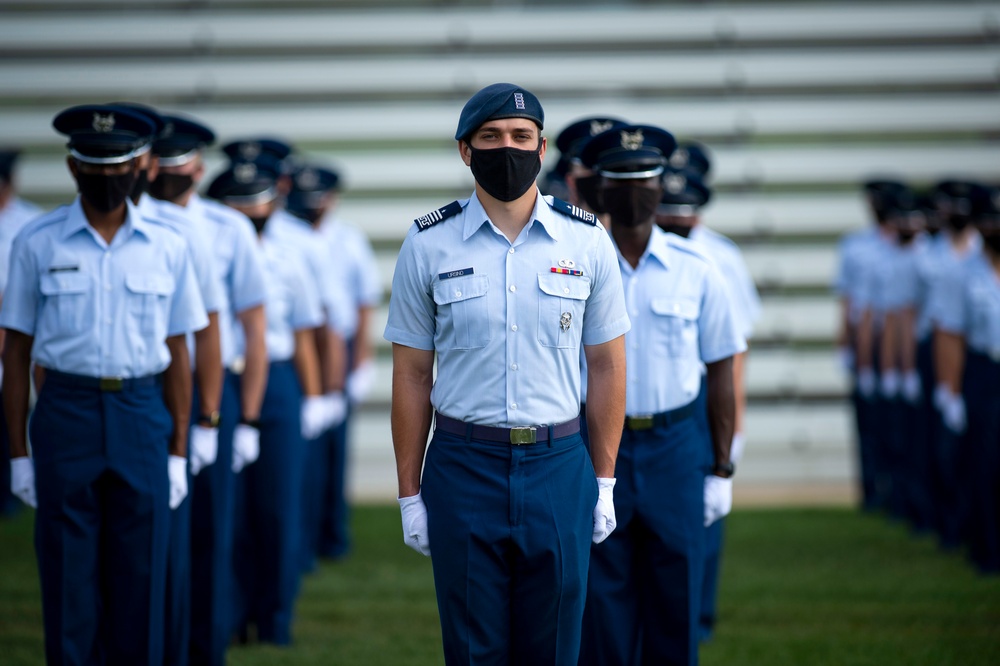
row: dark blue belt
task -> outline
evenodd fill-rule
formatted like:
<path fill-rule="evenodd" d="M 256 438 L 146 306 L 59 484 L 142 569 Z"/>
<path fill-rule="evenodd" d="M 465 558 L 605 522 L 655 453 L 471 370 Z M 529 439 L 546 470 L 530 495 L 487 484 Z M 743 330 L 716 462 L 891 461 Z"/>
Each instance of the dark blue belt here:
<path fill-rule="evenodd" d="M 161 385 L 163 373 L 154 374 L 141 377 L 95 377 L 63 372 L 45 368 L 45 382 L 53 382 L 60 385 L 91 389 L 106 392 L 119 392 L 151 387 Z"/>
<path fill-rule="evenodd" d="M 508 428 L 487 426 L 467 423 L 435 412 L 436 422 L 435 427 L 447 433 L 479 440 L 508 443 L 512 445 L 522 445 L 548 441 L 550 429 L 554 438 L 560 438 L 577 434 L 580 430 L 580 418 L 576 417 L 566 422 L 551 426 L 542 425 Z"/>
<path fill-rule="evenodd" d="M 647 430 L 657 427 L 666 427 L 680 422 L 694 415 L 696 400 L 676 409 L 654 414 L 644 415 L 626 416 L 624 425 L 625 429 L 636 431 Z"/>

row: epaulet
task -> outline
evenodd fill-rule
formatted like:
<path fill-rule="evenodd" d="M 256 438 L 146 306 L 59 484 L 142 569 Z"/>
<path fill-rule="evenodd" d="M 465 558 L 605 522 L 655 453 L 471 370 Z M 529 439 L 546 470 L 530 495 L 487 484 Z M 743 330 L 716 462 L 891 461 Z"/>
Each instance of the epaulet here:
<path fill-rule="evenodd" d="M 435 210 L 425 215 L 415 219 L 414 222 L 417 226 L 419 231 L 423 231 L 461 212 L 463 206 L 456 200 L 445 206 Z"/>
<path fill-rule="evenodd" d="M 597 222 L 596 216 L 592 213 L 560 199 L 553 197 L 550 206 L 555 210 L 563 214 L 585 223 L 596 226 Z"/>

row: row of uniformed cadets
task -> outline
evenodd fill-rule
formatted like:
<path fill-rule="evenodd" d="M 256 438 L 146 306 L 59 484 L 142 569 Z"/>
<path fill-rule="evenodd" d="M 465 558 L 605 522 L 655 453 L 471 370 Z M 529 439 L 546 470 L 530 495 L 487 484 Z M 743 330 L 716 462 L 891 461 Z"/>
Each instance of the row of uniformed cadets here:
<path fill-rule="evenodd" d="M 354 227 L 325 220 L 334 203 L 337 173 L 307 164 L 287 169 L 290 147 L 272 140 L 235 142 L 223 148 L 235 158 L 208 188 L 208 200 L 197 193 L 205 172 L 203 154 L 215 133 L 194 120 L 130 103 L 73 107 L 55 117 L 54 128 L 70 137 L 68 164 L 80 194 L 73 203 L 26 223 L 25 205 L 5 206 L 0 234 L 14 236 L 0 322 L 6 334 L 4 402 L 10 436 L 11 491 L 36 511 L 36 548 L 42 582 L 46 653 L 48 663 L 109 663 L 222 664 L 233 634 L 279 644 L 290 642 L 293 607 L 300 575 L 320 556 L 339 557 L 349 548 L 343 492 L 348 376 L 353 400 L 360 401 L 371 384 L 371 349 L 360 343 L 349 375 L 345 336 L 362 335 L 379 294 L 367 242 Z M 31 364 L 38 398 L 27 429 Z"/>
<path fill-rule="evenodd" d="M 845 362 L 854 375 L 854 399 L 857 421 L 863 509 L 884 510 L 892 517 L 906 521 L 918 532 L 936 531 L 943 547 L 952 548 L 967 544 L 972 561 L 984 574 L 1000 572 L 1000 275 L 1000 190 L 976 182 L 949 178 L 920 193 L 897 180 L 872 180 L 863 186 L 876 224 L 848 235 L 841 243 L 841 263 L 837 286 L 844 308 L 840 338 Z"/>

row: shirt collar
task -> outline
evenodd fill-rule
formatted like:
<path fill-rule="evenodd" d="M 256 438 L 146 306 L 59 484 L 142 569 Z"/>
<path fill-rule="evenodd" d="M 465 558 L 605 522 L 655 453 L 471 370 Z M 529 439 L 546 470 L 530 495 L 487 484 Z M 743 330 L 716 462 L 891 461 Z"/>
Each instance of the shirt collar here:
<path fill-rule="evenodd" d="M 86 229 L 89 225 L 85 214 L 82 208 L 81 200 L 78 195 L 69 209 L 69 214 L 62 224 L 61 237 L 65 239 L 82 230 Z M 150 225 L 149 221 L 144 220 L 138 208 L 132 204 L 131 200 L 126 199 L 126 218 L 123 226 L 125 239 L 134 233 L 139 233 L 148 239 L 149 235 L 148 230 Z"/>
<path fill-rule="evenodd" d="M 669 269 L 669 257 L 671 240 L 669 235 L 654 224 L 650 236 L 647 246 L 640 258 L 640 267 L 647 257 L 652 257 L 662 264 L 664 268 Z M 616 250 L 618 254 L 620 262 L 624 262 L 622 266 L 629 265 L 625 261 L 615 242 Z M 614 243 L 614 238 L 612 234 L 612 240 Z"/>
<path fill-rule="evenodd" d="M 553 240 L 559 241 L 558 230 L 558 219 L 551 207 L 535 187 L 536 197 L 531 217 L 526 227 L 530 227 L 537 222 Z M 490 220 L 474 190 L 465 207 L 465 212 L 463 234 L 463 241 L 467 240 Z"/>

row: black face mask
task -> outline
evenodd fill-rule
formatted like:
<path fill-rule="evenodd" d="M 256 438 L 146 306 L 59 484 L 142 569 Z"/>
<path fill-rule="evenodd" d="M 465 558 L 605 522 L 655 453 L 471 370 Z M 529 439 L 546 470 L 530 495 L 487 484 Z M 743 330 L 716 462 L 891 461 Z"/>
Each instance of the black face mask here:
<path fill-rule="evenodd" d="M 1000 233 L 993 233 L 989 234 L 982 234 L 983 244 L 996 255 L 1000 255 Z"/>
<path fill-rule="evenodd" d="M 147 191 L 149 186 L 148 171 L 144 169 L 139 171 L 130 191 L 129 197 L 134 204 L 138 204 L 141 195 Z"/>
<path fill-rule="evenodd" d="M 960 232 L 970 225 L 970 217 L 963 215 L 958 215 L 954 214 L 948 216 L 948 224 L 951 229 L 956 232 Z"/>
<path fill-rule="evenodd" d="M 899 244 L 902 246 L 906 246 L 912 243 L 916 235 L 915 233 L 911 232 L 899 232 L 898 234 Z"/>
<path fill-rule="evenodd" d="M 148 190 L 151 196 L 159 200 L 170 201 L 174 201 L 189 190 L 194 185 L 194 180 L 192 175 L 169 174 L 160 173 L 155 180 L 149 183 Z"/>
<path fill-rule="evenodd" d="M 628 227 L 638 226 L 650 220 L 654 215 L 663 193 L 660 188 L 653 189 L 645 187 L 619 186 L 617 187 L 605 187 L 600 190 L 601 196 L 602 209 L 611 216 L 612 224 Z"/>
<path fill-rule="evenodd" d="M 305 208 L 286 208 L 288 212 L 305 221 L 314 226 L 323 216 L 323 209 Z"/>
<path fill-rule="evenodd" d="M 99 212 L 109 212 L 116 209 L 123 204 L 132 189 L 136 176 L 134 172 L 130 171 L 124 174 L 116 175 L 88 174 L 77 172 L 76 178 L 79 192 L 82 199 Z"/>
<path fill-rule="evenodd" d="M 477 149 L 470 146 L 471 154 L 471 170 L 478 184 L 491 196 L 498 200 L 506 202 L 512 201 L 524 195 L 533 184 L 541 168 L 540 152 L 541 144 L 537 150 L 522 150 L 508 147 L 492 149 Z"/>
<path fill-rule="evenodd" d="M 249 218 L 258 234 L 261 234 L 270 216 L 264 216 L 262 217 L 251 217 Z"/>
<path fill-rule="evenodd" d="M 658 226 L 664 231 L 668 233 L 673 233 L 684 238 L 688 238 L 691 231 L 694 227 L 690 226 L 677 224 L 659 224 Z"/>
<path fill-rule="evenodd" d="M 589 209 L 593 212 L 598 213 L 606 212 L 600 209 L 600 198 L 599 189 L 602 177 L 598 174 L 580 177 L 576 179 L 576 186 L 578 195 Z"/>

